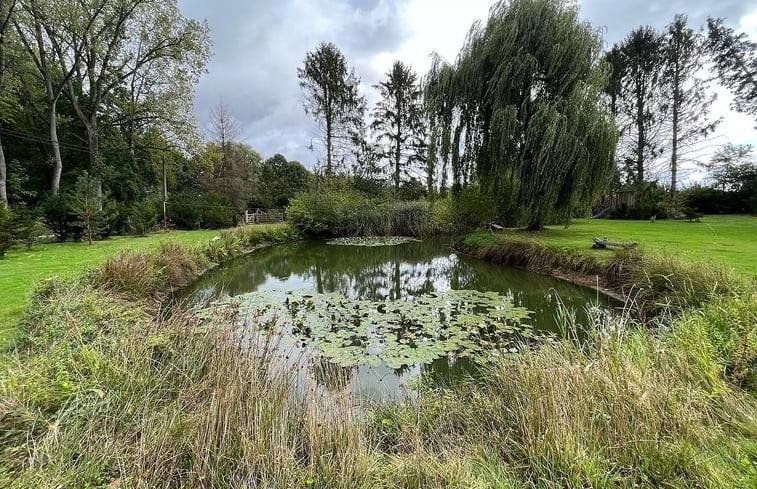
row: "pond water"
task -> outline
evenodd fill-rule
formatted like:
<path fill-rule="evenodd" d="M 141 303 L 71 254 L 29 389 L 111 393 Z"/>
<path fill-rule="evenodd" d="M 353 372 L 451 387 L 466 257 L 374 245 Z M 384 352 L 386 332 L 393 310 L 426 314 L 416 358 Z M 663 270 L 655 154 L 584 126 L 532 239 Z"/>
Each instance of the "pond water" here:
<path fill-rule="evenodd" d="M 558 333 L 556 316 L 559 301 L 582 317 L 587 306 L 610 307 L 609 300 L 590 289 L 553 278 L 485 262 L 460 255 L 451 250 L 452 238 L 436 237 L 421 241 L 395 242 L 388 246 L 353 246 L 348 242 L 338 246 L 322 241 L 304 241 L 261 250 L 213 270 L 182 293 L 182 298 L 202 307 L 198 314 L 220 318 L 219 309 L 233 310 L 246 337 L 275 350 L 279 362 L 298 373 L 300 387 L 338 394 L 349 391 L 359 399 L 388 400 L 415 396 L 414 381 L 423 373 L 438 381 L 452 381 L 462 375 L 477 375 L 478 366 L 500 355 L 514 353 L 525 344 L 540 341 Z"/>

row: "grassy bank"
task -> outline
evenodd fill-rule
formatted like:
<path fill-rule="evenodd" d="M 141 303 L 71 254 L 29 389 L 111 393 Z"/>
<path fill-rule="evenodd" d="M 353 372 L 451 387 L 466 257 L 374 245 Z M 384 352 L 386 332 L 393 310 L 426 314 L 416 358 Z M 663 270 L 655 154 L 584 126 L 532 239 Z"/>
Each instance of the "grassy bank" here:
<path fill-rule="evenodd" d="M 742 281 L 729 292 L 712 293 L 698 308 L 658 323 L 654 333 L 628 317 L 590 316 L 590 339 L 581 343 L 566 339 L 528 350 L 489 367 L 482 380 L 469 379 L 447 386 L 422 383 L 418 400 L 396 405 L 378 405 L 356 416 L 350 395 L 325 396 L 308 389 L 299 400 L 290 395 L 297 373 L 282 368 L 273 354 L 253 355 L 221 316 L 208 328 L 178 311 L 167 320 L 154 320 L 156 300 L 166 290 L 190 281 L 204 265 L 233 256 L 251 245 L 287 239 L 287 233 L 262 235 L 236 231 L 199 250 L 169 243 L 149 253 L 124 253 L 79 279 L 47 282 L 37 290 L 23 322 L 23 336 L 8 371 L 0 378 L 0 487 L 99 487 L 432 488 L 746 488 L 757 479 L 757 401 L 749 392 L 755 388 L 757 293 Z M 574 326 L 569 312 L 562 318 L 568 331 Z"/>
<path fill-rule="evenodd" d="M 98 267 L 108 258 L 123 250 L 142 251 L 156 250 L 165 242 L 177 243 L 191 247 L 204 244 L 222 232 L 215 230 L 200 230 L 198 231 L 173 231 L 169 233 L 158 233 L 142 237 L 115 237 L 102 241 L 97 241 L 91 246 L 82 242 L 48 243 L 40 244 L 29 250 L 19 248 L 9 251 L 5 258 L 0 261 L 0 289 L 4 298 L 0 303 L 0 347 L 6 344 L 16 329 L 16 324 L 27 306 L 30 293 L 35 283 L 42 279 L 53 277 L 71 277 L 81 274 L 87 267 Z M 274 230 L 275 226 L 256 227 L 262 231 Z"/>
<path fill-rule="evenodd" d="M 579 252 L 584 255 L 594 257 L 600 261 L 609 261 L 613 254 L 605 250 L 591 250 L 592 237 L 607 238 L 611 241 L 630 242 L 638 243 L 640 252 L 645 255 L 674 256 L 687 263 L 709 263 L 720 267 L 731 268 L 745 275 L 757 276 L 757 216 L 716 216 L 705 216 L 700 222 L 668 220 L 652 222 L 646 221 L 634 221 L 574 219 L 568 228 L 557 225 L 538 233 L 512 230 L 488 240 L 487 244 L 495 243 L 497 239 L 513 239 L 536 242 L 558 251 Z"/>

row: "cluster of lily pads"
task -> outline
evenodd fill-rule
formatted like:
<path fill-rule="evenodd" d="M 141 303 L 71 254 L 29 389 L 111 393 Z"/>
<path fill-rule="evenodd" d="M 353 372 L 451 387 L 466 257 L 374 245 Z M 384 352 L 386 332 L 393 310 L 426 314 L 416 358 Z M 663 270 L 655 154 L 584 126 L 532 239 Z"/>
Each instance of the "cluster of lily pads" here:
<path fill-rule="evenodd" d="M 352 300 L 338 293 L 318 294 L 308 291 L 269 291 L 252 293 L 227 299 L 213 307 L 234 307 L 247 327 L 293 341 L 300 345 L 315 348 L 328 360 L 344 367 L 369 364 L 375 366 L 385 363 L 389 367 L 395 369 L 414 364 L 427 364 L 440 357 L 467 358 L 478 363 L 484 363 L 504 354 L 515 353 L 523 343 L 541 340 L 547 337 L 526 323 L 530 311 L 514 304 L 511 298 L 497 293 L 471 290 L 449 290 L 400 301 Z M 215 315 L 212 308 L 203 314 Z"/>
<path fill-rule="evenodd" d="M 349 237 L 339 238 L 327 241 L 327 245 L 354 246 L 372 247 L 385 246 L 394 246 L 411 242 L 420 241 L 410 237 L 394 236 L 388 237 L 374 236 L 376 237 Z"/>

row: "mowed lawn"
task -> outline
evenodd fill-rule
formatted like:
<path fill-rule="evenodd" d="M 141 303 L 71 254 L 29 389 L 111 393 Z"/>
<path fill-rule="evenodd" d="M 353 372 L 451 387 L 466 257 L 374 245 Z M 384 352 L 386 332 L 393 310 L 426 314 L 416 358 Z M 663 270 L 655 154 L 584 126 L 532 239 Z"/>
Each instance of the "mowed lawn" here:
<path fill-rule="evenodd" d="M 739 273 L 757 277 L 757 217 L 749 216 L 706 216 L 699 222 L 664 220 L 654 222 L 646 221 L 633 221 L 577 219 L 572 221 L 568 228 L 561 226 L 549 226 L 547 230 L 535 233 L 507 229 L 504 236 L 537 240 L 555 248 L 581 250 L 601 256 L 611 256 L 604 250 L 591 250 L 592 237 L 607 238 L 611 241 L 636 242 L 643 253 L 651 253 L 672 255 L 691 262 L 708 261 L 735 269 Z"/>
<path fill-rule="evenodd" d="M 115 237 L 96 242 L 91 246 L 83 242 L 48 243 L 35 245 L 31 250 L 16 248 L 9 251 L 4 259 L 0 259 L 0 345 L 4 344 L 8 339 L 27 304 L 28 297 L 36 282 L 42 279 L 57 276 L 69 276 L 82 273 L 85 268 L 100 265 L 107 258 L 124 249 L 141 250 L 157 247 L 163 241 L 171 240 L 193 245 L 210 239 L 219 234 L 218 230 L 201 230 L 197 231 L 174 231 L 166 233 L 158 233 L 142 237 Z"/>

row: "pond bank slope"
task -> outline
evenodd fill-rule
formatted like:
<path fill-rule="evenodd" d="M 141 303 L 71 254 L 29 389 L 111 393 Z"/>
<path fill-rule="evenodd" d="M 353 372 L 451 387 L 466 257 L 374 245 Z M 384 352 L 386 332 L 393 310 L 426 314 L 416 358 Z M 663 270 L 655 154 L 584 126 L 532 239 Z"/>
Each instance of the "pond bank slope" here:
<path fill-rule="evenodd" d="M 449 386 L 423 385 L 418 401 L 375 407 L 356 417 L 349 395 L 325 407 L 317 396 L 294 402 L 290 395 L 292 373 L 278 370 L 274 358 L 245 354 L 223 316 L 208 328 L 177 311 L 168 319 L 155 319 L 162 294 L 189 281 L 203 269 L 253 246 L 289 240 L 291 231 L 281 230 L 273 236 L 244 231 L 228 232 L 198 253 L 170 243 L 157 252 L 123 254 L 78 281 L 48 281 L 37 290 L 24 321 L 24 335 L 12 356 L 12 365 L 0 378 L 0 486 L 10 488 L 95 487 L 322 488 L 491 487 L 514 488 L 749 487 L 757 478 L 757 402 L 748 391 L 754 380 L 754 314 L 757 298 L 753 290 L 712 294 L 699 311 L 681 313 L 653 334 L 628 318 L 595 317 L 588 342 L 580 344 L 567 340 L 547 344 L 490 366 L 483 381 L 470 379 Z"/>

